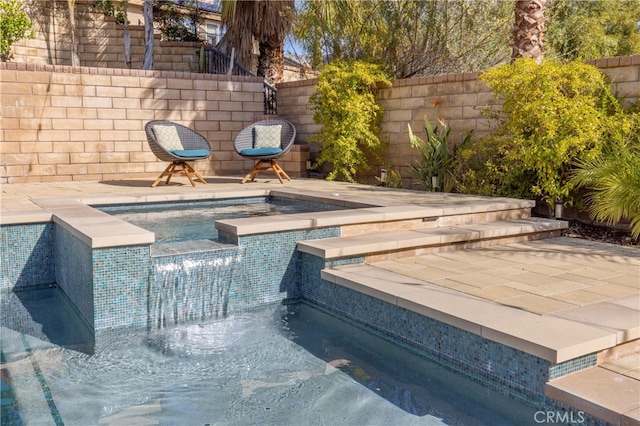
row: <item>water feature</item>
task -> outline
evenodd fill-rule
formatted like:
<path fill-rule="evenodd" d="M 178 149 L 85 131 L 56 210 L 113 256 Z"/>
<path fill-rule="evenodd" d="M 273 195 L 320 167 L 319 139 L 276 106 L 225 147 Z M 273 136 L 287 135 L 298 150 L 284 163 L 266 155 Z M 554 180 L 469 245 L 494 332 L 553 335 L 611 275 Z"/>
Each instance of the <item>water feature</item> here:
<path fill-rule="evenodd" d="M 265 306 L 260 309 L 228 317 L 146 330 L 124 331 L 102 335 L 96 343 L 95 353 L 87 354 L 52 343 L 57 333 L 66 334 L 64 322 L 37 336 L 2 325 L 3 366 L 14 400 L 1 411 L 3 416 L 16 415 L 24 425 L 48 424 L 82 425 L 95 424 L 140 424 L 293 425 L 306 424 L 329 425 L 521 425 L 534 424 L 534 409 L 460 377 L 342 320 L 326 314 L 307 304 Z M 24 310 L 21 300 L 14 294 L 5 294 L 3 317 Z M 30 299 L 47 298 L 58 289 L 31 291 Z M 54 312 L 42 313 L 31 312 L 31 317 L 44 322 Z M 39 325 L 23 323 L 26 331 L 39 329 Z"/>
<path fill-rule="evenodd" d="M 166 244 L 152 248 L 150 289 L 149 290 L 149 323 L 151 328 L 160 328 L 226 316 L 231 288 L 237 280 L 237 272 L 241 259 L 241 251 L 240 247 L 213 242 L 204 242 L 197 244 L 199 248 L 197 252 L 167 254 L 167 251 L 181 251 L 179 247 L 184 246 L 184 250 L 195 250 L 194 244 Z"/>

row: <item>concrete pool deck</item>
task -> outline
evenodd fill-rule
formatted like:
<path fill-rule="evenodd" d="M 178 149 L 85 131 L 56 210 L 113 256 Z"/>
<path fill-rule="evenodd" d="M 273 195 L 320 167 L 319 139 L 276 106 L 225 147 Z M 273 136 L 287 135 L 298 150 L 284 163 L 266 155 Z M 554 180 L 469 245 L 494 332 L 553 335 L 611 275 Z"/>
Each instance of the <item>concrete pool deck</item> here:
<path fill-rule="evenodd" d="M 423 254 L 393 259 L 377 258 L 360 265 L 326 271 L 327 278 L 354 288 L 412 306 L 416 311 L 448 318 L 452 323 L 483 333 L 488 337 L 535 351 L 547 358 L 573 356 L 562 352 L 597 350 L 618 345 L 625 350 L 608 353 L 603 352 L 598 367 L 559 378 L 549 384 L 549 395 L 574 407 L 595 414 L 613 424 L 640 424 L 640 250 L 562 237 L 465 250 Z M 187 198 L 205 197 L 213 191 L 231 191 L 239 196 L 246 196 L 256 191 L 284 189 L 301 194 L 316 193 L 357 203 L 384 205 L 398 215 L 429 205 L 461 210 L 474 203 L 490 203 L 486 198 L 394 190 L 370 186 L 310 179 L 297 179 L 281 185 L 276 178 L 240 185 L 240 177 L 208 177 L 209 184 L 192 187 L 186 179 L 151 188 L 151 180 L 7 184 L 1 187 L 0 223 L 7 224 L 23 219 L 31 221 L 45 220 L 52 215 L 42 208 L 43 202 L 33 200 L 100 198 L 118 200 L 128 196 L 147 201 L 179 196 Z M 539 323 L 531 328 L 531 317 Z M 330 221 L 330 214 L 322 220 Z"/>

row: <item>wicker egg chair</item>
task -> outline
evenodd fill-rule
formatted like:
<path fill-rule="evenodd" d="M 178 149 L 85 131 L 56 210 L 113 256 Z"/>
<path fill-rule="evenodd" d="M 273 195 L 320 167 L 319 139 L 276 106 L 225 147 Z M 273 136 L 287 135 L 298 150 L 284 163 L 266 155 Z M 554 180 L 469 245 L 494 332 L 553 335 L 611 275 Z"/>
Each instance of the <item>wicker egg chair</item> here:
<path fill-rule="evenodd" d="M 256 160 L 256 163 L 249 173 L 242 180 L 243 185 L 249 180 L 254 181 L 257 174 L 261 171 L 270 171 L 274 172 L 281 183 L 283 183 L 282 177 L 291 180 L 285 171 L 279 165 L 276 160 L 286 154 L 292 148 L 296 134 L 296 130 L 292 123 L 283 119 L 269 119 L 256 122 L 245 128 L 237 135 L 234 141 L 234 149 L 242 157 Z"/>
<path fill-rule="evenodd" d="M 205 179 L 187 162 L 207 159 L 211 154 L 211 145 L 208 140 L 198 133 L 182 125 L 170 121 L 160 120 L 153 120 L 145 124 L 145 131 L 150 148 L 157 158 L 171 163 L 153 183 L 152 187 L 156 186 L 165 176 L 167 185 L 174 174 L 185 174 L 192 185 L 195 186 L 194 176 L 206 185 Z"/>

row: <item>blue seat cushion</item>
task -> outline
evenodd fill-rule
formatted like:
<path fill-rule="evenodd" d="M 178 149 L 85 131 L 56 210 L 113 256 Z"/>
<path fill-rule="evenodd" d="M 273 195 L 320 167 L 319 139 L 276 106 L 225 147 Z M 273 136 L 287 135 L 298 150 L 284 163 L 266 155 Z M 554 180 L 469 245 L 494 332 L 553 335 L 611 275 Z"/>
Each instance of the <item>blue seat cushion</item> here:
<path fill-rule="evenodd" d="M 174 150 L 170 151 L 172 154 L 181 157 L 186 157 L 184 158 L 193 157 L 201 157 L 205 158 L 209 156 L 210 154 L 211 153 L 207 150 L 203 149 L 194 149 L 190 150 Z"/>
<path fill-rule="evenodd" d="M 256 157 L 274 155 L 278 154 L 282 152 L 282 148 L 247 148 L 241 150 L 240 153 L 246 156 L 252 156 Z"/>

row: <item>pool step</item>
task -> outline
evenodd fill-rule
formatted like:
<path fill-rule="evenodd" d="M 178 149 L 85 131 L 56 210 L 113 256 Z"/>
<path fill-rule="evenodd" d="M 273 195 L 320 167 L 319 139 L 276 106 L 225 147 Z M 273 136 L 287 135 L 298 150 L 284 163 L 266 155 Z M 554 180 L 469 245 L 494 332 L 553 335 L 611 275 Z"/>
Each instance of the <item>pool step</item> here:
<path fill-rule="evenodd" d="M 508 306 L 437 285 L 426 281 L 366 264 L 359 264 L 327 268 L 321 271 L 322 279 L 402 308 L 467 331 L 485 338 L 547 360 L 552 363 L 557 364 L 616 346 L 616 332 L 553 316 L 543 316 L 514 307 Z"/>
<path fill-rule="evenodd" d="M 640 381 L 640 339 L 635 339 L 605 351 L 598 352 L 597 365 L 606 369 L 635 379 Z M 640 394 L 639 401 L 640 403 Z"/>
<path fill-rule="evenodd" d="M 574 420 L 579 423 L 580 412 L 588 413 L 611 424 L 623 426 L 640 425 L 640 381 L 635 379 L 598 366 L 589 368 L 551 381 L 546 385 L 545 394 L 549 397 L 573 407 Z"/>
<path fill-rule="evenodd" d="M 557 234 L 569 224 L 565 221 L 553 220 L 538 218 L 524 218 L 481 223 L 476 223 L 401 231 L 383 232 L 361 235 L 301 241 L 297 245 L 297 250 L 317 256 L 326 260 L 344 257 L 371 256 L 387 253 L 408 252 L 415 254 L 416 249 L 447 247 L 456 246 L 460 248 L 468 248 L 467 243 L 475 243 L 491 240 L 495 241 L 512 237 L 538 237 L 550 234 Z"/>

